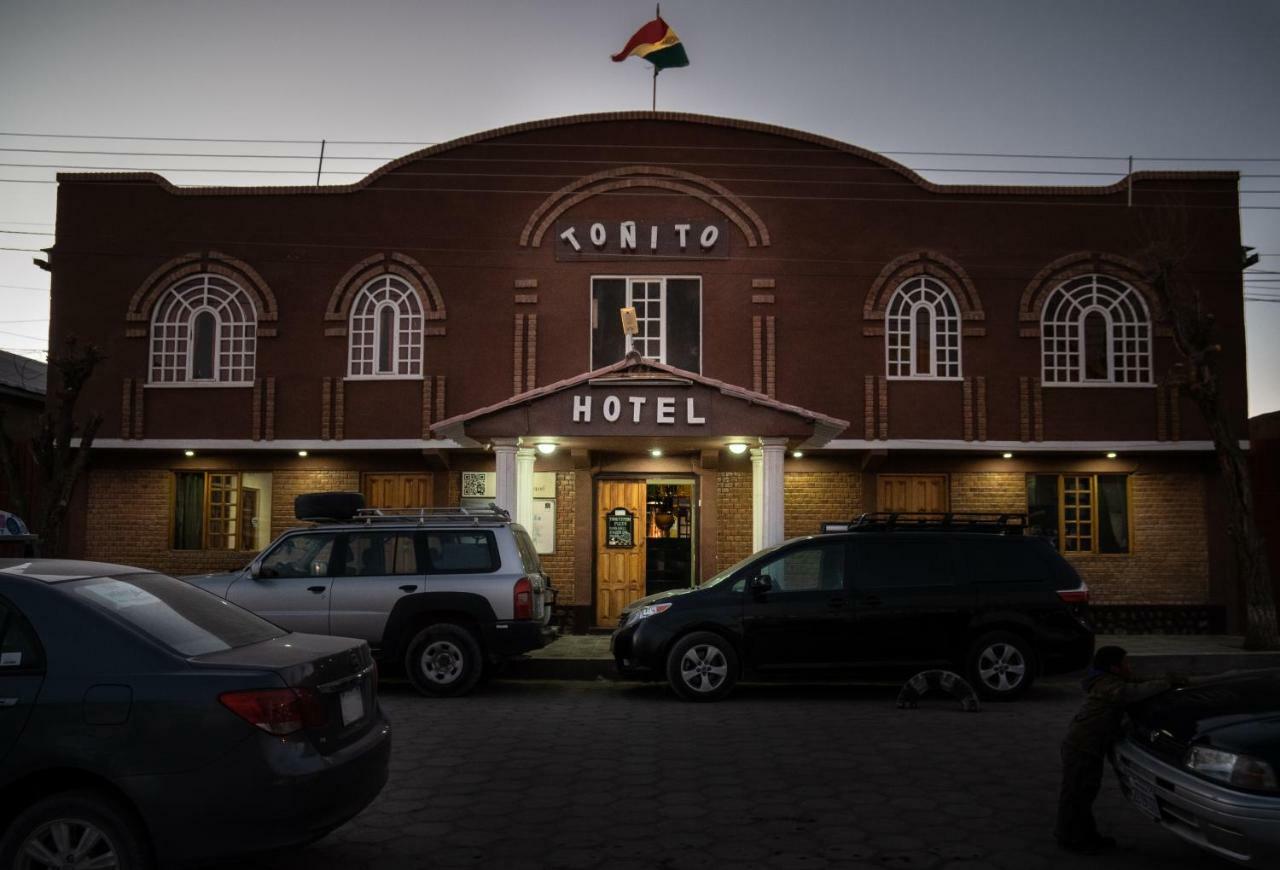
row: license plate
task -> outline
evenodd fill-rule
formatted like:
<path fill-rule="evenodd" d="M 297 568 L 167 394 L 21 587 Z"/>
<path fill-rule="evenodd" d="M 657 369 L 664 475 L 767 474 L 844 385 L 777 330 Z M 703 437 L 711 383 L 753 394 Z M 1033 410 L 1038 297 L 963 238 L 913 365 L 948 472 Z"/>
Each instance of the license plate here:
<path fill-rule="evenodd" d="M 1129 781 L 1131 802 L 1139 809 L 1152 818 L 1158 821 L 1161 817 L 1161 813 L 1155 793 L 1151 786 L 1143 780 L 1130 776 Z"/>
<path fill-rule="evenodd" d="M 357 687 L 343 692 L 340 696 L 340 701 L 342 720 L 344 727 L 364 717 L 364 701 L 361 689 Z"/>

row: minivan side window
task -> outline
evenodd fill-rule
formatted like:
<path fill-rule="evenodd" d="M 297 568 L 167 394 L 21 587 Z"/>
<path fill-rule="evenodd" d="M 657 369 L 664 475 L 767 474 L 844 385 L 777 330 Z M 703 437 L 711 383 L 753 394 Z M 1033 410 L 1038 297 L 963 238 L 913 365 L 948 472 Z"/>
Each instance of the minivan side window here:
<path fill-rule="evenodd" d="M 348 534 L 337 574 L 344 577 L 365 576 L 412 575 L 420 573 L 413 534 L 404 532 L 352 532 Z"/>
<path fill-rule="evenodd" d="M 265 556 L 260 564 L 259 572 L 263 577 L 272 578 L 328 577 L 335 535 L 331 533 L 291 535 L 282 540 Z"/>
<path fill-rule="evenodd" d="M 854 585 L 859 588 L 920 587 L 953 585 L 955 581 L 951 570 L 947 542 L 942 539 L 900 538 L 892 536 L 879 537 L 854 540 L 856 557 L 854 575 Z"/>
<path fill-rule="evenodd" d="M 493 533 L 489 531 L 430 531 L 426 533 L 427 543 L 427 553 L 431 573 L 489 573 L 497 570 L 500 561 Z"/>
<path fill-rule="evenodd" d="M 521 557 L 523 569 L 526 574 L 541 573 L 540 559 L 530 536 L 524 529 L 514 529 L 514 537 Z"/>
<path fill-rule="evenodd" d="M 802 592 L 839 590 L 843 588 L 845 555 L 845 544 L 833 542 L 788 550 L 760 566 L 757 573 L 769 576 L 772 592 Z"/>
<path fill-rule="evenodd" d="M 32 627 L 22 614 L 4 600 L 0 598 L 0 676 L 16 673 L 28 673 L 42 669 L 44 664 L 42 650 Z"/>

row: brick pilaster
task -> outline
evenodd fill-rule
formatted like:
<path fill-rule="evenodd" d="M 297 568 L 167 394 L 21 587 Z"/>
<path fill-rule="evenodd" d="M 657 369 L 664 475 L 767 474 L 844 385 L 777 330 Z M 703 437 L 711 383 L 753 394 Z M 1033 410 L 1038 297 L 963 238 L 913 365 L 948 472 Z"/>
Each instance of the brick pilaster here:
<path fill-rule="evenodd" d="M 965 441 L 974 441 L 974 414 L 973 385 L 971 377 L 964 377 L 962 387 L 963 391 L 962 406 L 963 428 L 963 437 Z"/>
<path fill-rule="evenodd" d="M 868 441 L 874 440 L 876 436 L 875 387 L 875 375 L 866 375 L 864 379 L 864 439 Z"/>
<path fill-rule="evenodd" d="M 976 381 L 976 417 L 977 441 L 987 441 L 987 388 L 985 376 L 977 376 Z"/>
<path fill-rule="evenodd" d="M 267 377 L 265 385 L 265 395 L 266 395 L 264 416 L 265 440 L 269 441 L 274 440 L 275 432 L 275 404 L 276 386 L 274 377 Z"/>

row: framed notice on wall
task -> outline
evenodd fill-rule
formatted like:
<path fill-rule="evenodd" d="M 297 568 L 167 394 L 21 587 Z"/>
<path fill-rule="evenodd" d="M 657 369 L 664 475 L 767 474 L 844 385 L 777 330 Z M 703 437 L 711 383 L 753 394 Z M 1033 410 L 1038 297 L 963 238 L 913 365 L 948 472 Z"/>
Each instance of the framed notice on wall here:
<path fill-rule="evenodd" d="M 624 508 L 617 508 L 606 514 L 606 548 L 624 548 L 629 549 L 635 547 L 635 515 L 631 512 Z"/>
<path fill-rule="evenodd" d="M 556 548 L 555 532 L 556 520 L 556 501 L 552 499 L 534 499 L 530 532 L 537 553 L 542 554 L 554 553 Z"/>

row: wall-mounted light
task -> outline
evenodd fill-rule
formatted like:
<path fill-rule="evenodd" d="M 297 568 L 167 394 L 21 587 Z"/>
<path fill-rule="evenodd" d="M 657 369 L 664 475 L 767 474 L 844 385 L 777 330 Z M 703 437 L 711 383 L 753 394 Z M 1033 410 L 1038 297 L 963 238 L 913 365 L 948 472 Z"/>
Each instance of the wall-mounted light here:
<path fill-rule="evenodd" d="M 1106 452 L 1106 458 L 1111 459 L 1117 458 L 1117 452 Z"/>
<path fill-rule="evenodd" d="M 184 451 L 184 456 L 190 458 L 196 455 L 194 450 L 188 449 Z"/>
<path fill-rule="evenodd" d="M 736 442 L 728 444 L 728 450 L 735 455 L 740 455 L 744 453 L 748 450 L 748 445 L 740 442 Z"/>
<path fill-rule="evenodd" d="M 663 451 L 658 448 L 654 448 L 649 451 L 651 456 L 655 458 L 661 457 L 663 455 Z"/>
<path fill-rule="evenodd" d="M 308 450 L 298 450 L 297 453 L 298 456 L 304 458 L 308 456 Z"/>
<path fill-rule="evenodd" d="M 801 450 L 796 450 L 792 452 L 792 457 L 796 459 L 803 458 L 804 454 Z"/>
<path fill-rule="evenodd" d="M 1002 458 L 1007 460 L 1013 458 L 1014 454 L 1011 452 L 1005 452 L 1002 454 Z"/>
<path fill-rule="evenodd" d="M 557 446 L 554 442 L 540 442 L 536 444 L 536 450 L 543 455 L 550 455 L 556 452 Z"/>

